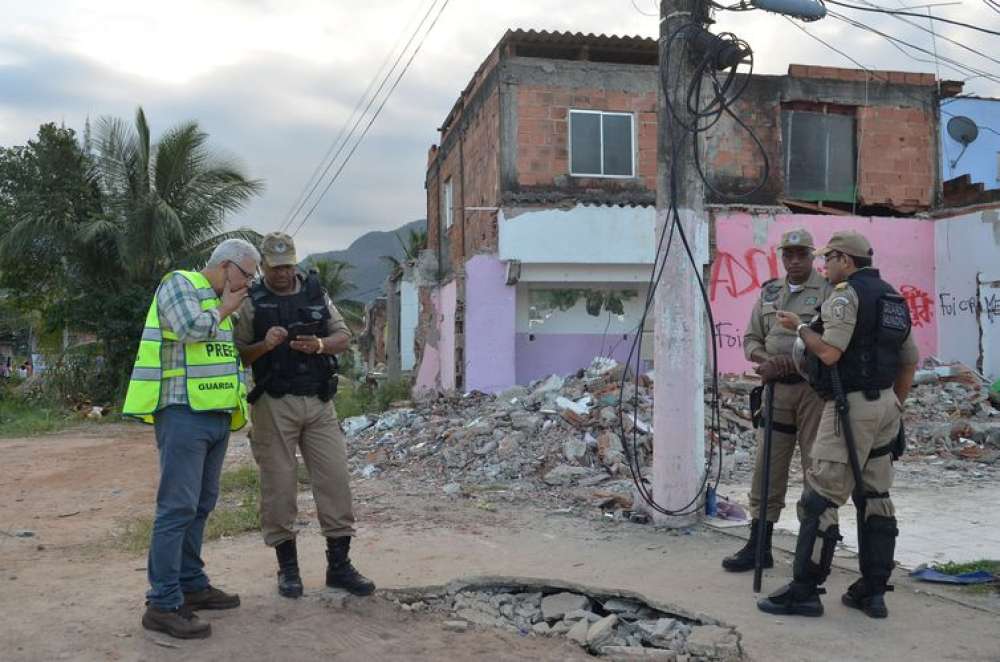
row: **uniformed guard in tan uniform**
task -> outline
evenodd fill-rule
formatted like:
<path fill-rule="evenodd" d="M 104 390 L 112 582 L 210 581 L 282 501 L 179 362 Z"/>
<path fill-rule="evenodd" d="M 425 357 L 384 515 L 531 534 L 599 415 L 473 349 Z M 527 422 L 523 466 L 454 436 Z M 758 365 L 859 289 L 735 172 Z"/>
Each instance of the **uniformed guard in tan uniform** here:
<path fill-rule="evenodd" d="M 837 509 L 852 497 L 858 510 L 860 579 L 841 597 L 844 604 L 877 619 L 888 616 L 884 598 L 892 570 L 897 524 L 889 493 L 893 475 L 892 463 L 902 441 L 901 413 L 920 357 L 910 331 L 909 310 L 905 302 L 871 265 L 873 252 L 867 239 L 855 232 L 837 232 L 817 254 L 825 257 L 828 278 L 836 287 L 821 309 L 821 324 L 807 325 L 794 312 L 779 312 L 779 321 L 786 329 L 797 331 L 807 351 L 805 366 L 810 382 L 826 401 L 798 509 L 800 524 L 792 582 L 758 603 L 759 608 L 767 613 L 816 616 L 823 614 L 819 587 L 830 573 L 835 546 L 840 539 Z M 849 446 L 853 444 L 857 466 L 852 468 Z M 860 488 L 856 484 L 855 471 L 860 474 Z"/>
<path fill-rule="evenodd" d="M 791 356 L 796 334 L 777 323 L 777 311 L 786 310 L 796 313 L 805 321 L 811 321 L 830 291 L 830 284 L 813 267 L 815 245 L 812 236 L 802 228 L 784 233 L 779 246 L 786 277 L 764 283 L 760 296 L 753 309 L 744 339 L 744 351 L 747 359 L 757 364 L 756 370 L 766 382 L 775 382 L 774 395 L 771 471 L 766 517 L 767 521 L 762 566 L 768 568 L 773 567 L 771 540 L 774 525 L 784 506 L 791 463 L 797 441 L 804 473 L 808 466 L 809 450 L 816 433 L 823 407 L 823 401 L 796 370 Z M 755 519 L 751 523 L 750 537 L 745 546 L 722 562 L 724 569 L 735 572 L 751 570 L 755 565 L 759 521 Z M 763 466 L 763 428 L 757 434 L 757 453 L 749 498 L 751 511 L 755 518 L 759 512 L 760 494 Z"/>
<path fill-rule="evenodd" d="M 355 570 L 348 556 L 355 523 L 347 462 L 346 441 L 335 413 L 333 400 L 337 382 L 335 355 L 348 349 L 351 333 L 320 284 L 314 271 L 305 276 L 299 272 L 292 237 L 282 233 L 270 233 L 261 242 L 263 281 L 255 284 L 240 310 L 233 337 L 245 364 L 253 367 L 254 387 L 249 396 L 253 426 L 251 448 L 260 468 L 261 496 L 261 527 L 266 545 L 275 547 L 278 561 L 278 593 L 294 599 L 302 595 L 303 588 L 298 566 L 295 528 L 298 494 L 296 449 L 300 450 L 307 468 L 323 535 L 327 538 L 327 585 L 346 589 L 359 596 L 374 592 L 374 584 Z"/>

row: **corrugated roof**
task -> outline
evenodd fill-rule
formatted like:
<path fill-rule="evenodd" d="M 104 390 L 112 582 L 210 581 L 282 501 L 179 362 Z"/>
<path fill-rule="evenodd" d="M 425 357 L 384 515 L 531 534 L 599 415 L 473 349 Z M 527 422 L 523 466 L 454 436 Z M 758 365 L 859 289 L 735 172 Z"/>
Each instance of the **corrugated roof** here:
<path fill-rule="evenodd" d="M 559 32 L 555 31 L 514 29 L 506 31 L 501 43 L 515 42 L 520 43 L 583 46 L 594 46 L 611 49 L 642 50 L 657 53 L 657 40 L 649 37 L 611 35 L 576 32 Z"/>

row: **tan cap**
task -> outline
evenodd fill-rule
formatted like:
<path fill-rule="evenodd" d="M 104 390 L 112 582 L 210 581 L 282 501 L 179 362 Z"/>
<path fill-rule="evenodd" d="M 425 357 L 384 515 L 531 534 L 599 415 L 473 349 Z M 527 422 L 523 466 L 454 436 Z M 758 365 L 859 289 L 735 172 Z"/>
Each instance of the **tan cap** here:
<path fill-rule="evenodd" d="M 783 234 L 778 248 L 782 249 L 794 247 L 802 247 L 811 249 L 815 248 L 815 246 L 812 235 L 804 229 L 800 228 L 791 230 Z"/>
<path fill-rule="evenodd" d="M 855 257 L 867 258 L 873 256 L 873 251 L 869 242 L 864 236 L 855 231 L 841 231 L 833 234 L 826 245 L 816 250 L 815 254 L 819 256 L 824 256 L 832 252 L 840 252 Z"/>
<path fill-rule="evenodd" d="M 266 235 L 261 242 L 260 250 L 263 262 L 266 266 L 273 267 L 292 265 L 296 265 L 298 261 L 296 256 L 294 243 L 292 237 L 284 233 L 278 232 L 273 232 Z"/>

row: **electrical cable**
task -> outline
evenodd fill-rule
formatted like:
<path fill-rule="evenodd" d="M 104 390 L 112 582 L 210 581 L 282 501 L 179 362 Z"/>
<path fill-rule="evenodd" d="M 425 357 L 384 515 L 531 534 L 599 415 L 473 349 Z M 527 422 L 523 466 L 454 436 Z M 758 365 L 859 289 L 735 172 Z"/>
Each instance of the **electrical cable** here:
<path fill-rule="evenodd" d="M 717 444 L 719 455 L 713 490 L 717 488 L 722 476 L 723 443 L 721 433 L 721 399 L 719 393 L 718 338 L 709 295 L 701 273 L 701 269 L 680 221 L 678 206 L 679 176 L 675 166 L 682 149 L 686 147 L 685 134 L 694 135 L 697 154 L 697 135 L 714 125 L 724 112 L 733 113 L 729 108 L 746 88 L 749 78 L 731 95 L 727 95 L 735 79 L 736 67 L 732 67 L 725 80 L 721 81 L 707 69 L 707 56 L 697 68 L 699 76 L 710 75 L 713 81 L 714 96 L 704 107 L 700 102 L 700 80 L 690 82 L 685 103 L 695 119 L 692 124 L 678 113 L 675 103 L 679 90 L 670 84 L 670 59 L 677 39 L 683 35 L 704 29 L 698 22 L 691 22 L 678 27 L 667 39 L 661 51 L 660 72 L 664 98 L 674 120 L 669 123 L 671 154 L 668 191 L 668 204 L 662 229 L 658 240 L 643 313 L 635 332 L 621 380 L 618 407 L 619 425 L 630 472 L 638 494 L 652 510 L 670 516 L 691 515 L 701 509 L 700 498 L 708 487 Z M 677 509 L 668 509 L 657 503 L 641 472 L 638 454 L 638 399 L 643 332 L 669 257 L 675 235 L 679 237 L 688 261 L 693 267 L 705 310 L 712 344 L 712 369 L 708 458 L 698 490 L 688 503 Z M 634 358 L 635 393 L 630 403 L 633 409 L 632 434 L 631 444 L 625 445 L 625 388 Z M 683 39 L 681 57 L 686 57 L 689 39 Z M 705 174 L 699 169 L 699 176 L 705 181 Z M 753 133 L 746 125 L 740 122 L 745 129 Z"/>
<path fill-rule="evenodd" d="M 642 10 L 637 3 L 636 0 L 630 0 L 633 7 L 636 11 L 644 16 L 651 17 L 658 17 L 658 13 L 653 13 Z"/>
<path fill-rule="evenodd" d="M 938 33 L 932 28 L 925 27 L 916 22 L 901 16 L 893 15 L 893 18 L 932 35 L 932 37 L 946 41 L 974 54 L 989 60 L 1000 65 L 1000 59 L 995 58 L 983 52 L 973 48 L 959 41 Z M 878 6 L 866 0 L 860 0 L 865 4 L 874 7 Z M 903 0 L 899 0 L 901 5 Z"/>
<path fill-rule="evenodd" d="M 837 12 L 831 10 L 827 13 L 835 19 L 854 27 L 882 37 L 894 45 L 898 44 L 931 56 L 936 57 L 934 52 L 883 32 L 875 28 Z M 1000 77 L 996 74 L 971 67 L 953 59 L 942 56 L 938 60 L 953 66 L 949 67 L 958 71 L 975 73 L 977 77 L 983 77 L 1000 84 Z M 922 60 L 896 47 L 909 57 L 927 63 L 934 64 L 936 60 Z"/>
<path fill-rule="evenodd" d="M 311 207 L 301 220 L 295 230 L 290 234 L 294 237 L 302 229 L 341 174 L 379 116 L 395 90 L 411 66 L 416 56 L 420 51 L 426 39 L 433 30 L 450 0 L 444 0 L 440 6 L 432 22 L 424 33 L 402 69 L 383 98 L 381 102 L 357 139 Z"/>
<path fill-rule="evenodd" d="M 785 19 L 808 36 L 819 43 L 853 63 L 859 68 L 867 72 L 872 78 L 888 84 L 890 82 L 889 78 L 882 73 L 872 69 L 861 63 L 852 56 L 837 48 L 817 35 L 814 34 L 798 23 L 790 18 L 786 16 Z M 985 131 L 1000 135 L 1000 131 L 987 126 L 976 124 L 978 130 Z M 942 107 L 938 109 L 940 113 L 949 117 L 957 117 L 957 115 L 948 111 Z M 923 102 L 927 100 L 913 96 L 914 100 Z M 950 98 L 942 103 L 947 103 L 951 101 Z"/>
<path fill-rule="evenodd" d="M 839 0 L 821 0 L 819 1 L 850 9 L 875 13 L 923 18 L 927 18 L 927 15 L 911 12 L 899 10 L 895 10 L 883 7 L 874 8 L 846 3 Z M 931 16 L 932 20 L 950 24 L 997 36 L 1000 36 L 1000 31 L 993 30 L 958 21 L 937 16 Z"/>
<path fill-rule="evenodd" d="M 378 80 L 382 77 L 383 83 L 392 72 L 386 73 L 386 67 L 396 52 L 406 33 L 408 28 L 416 17 L 419 10 L 419 3 L 416 9 L 404 26 L 392 48 L 387 52 L 380 66 L 357 101 L 351 113 L 341 127 L 336 137 L 322 158 L 317 164 L 307 181 L 291 206 L 278 231 L 283 231 L 291 224 L 306 202 L 318 185 L 317 176 L 331 155 L 344 137 L 348 126 L 350 126 Z M 410 39 L 400 52 L 393 67 L 395 69 L 402 54 L 408 47 L 420 26 L 414 29 Z M 423 18 L 426 19 L 436 0 L 431 0 L 431 6 Z"/>

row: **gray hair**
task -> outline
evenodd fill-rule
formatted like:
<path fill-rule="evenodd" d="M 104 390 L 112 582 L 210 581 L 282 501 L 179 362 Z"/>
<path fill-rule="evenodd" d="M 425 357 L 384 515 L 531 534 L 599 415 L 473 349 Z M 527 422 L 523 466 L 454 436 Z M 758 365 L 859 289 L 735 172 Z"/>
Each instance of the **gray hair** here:
<path fill-rule="evenodd" d="M 251 244 L 243 239 L 231 238 L 223 241 L 215 248 L 208 261 L 207 266 L 212 267 L 220 266 L 222 262 L 228 261 L 233 262 L 238 264 L 246 258 L 251 258 L 257 266 L 261 263 L 261 257 L 259 251 Z"/>

